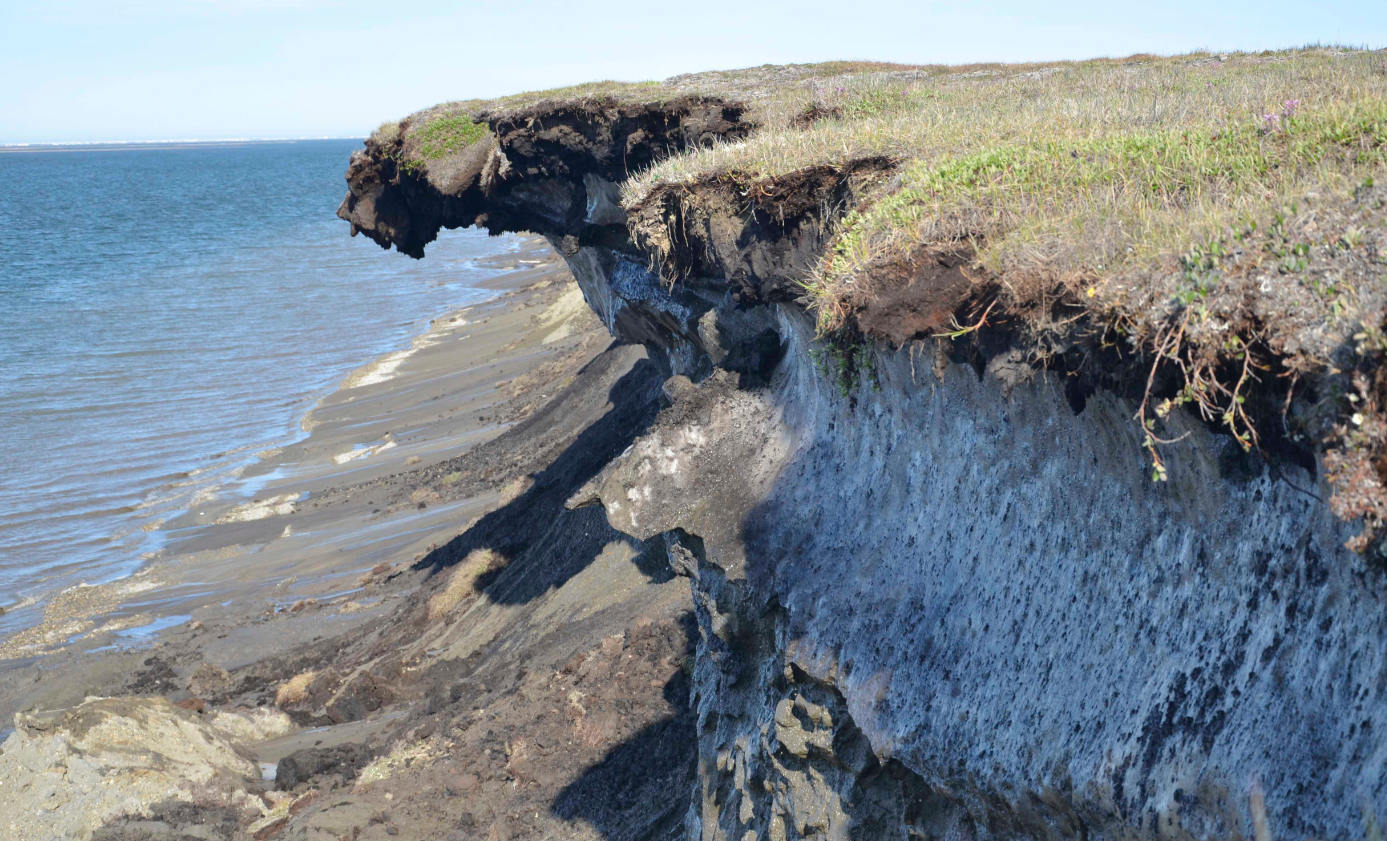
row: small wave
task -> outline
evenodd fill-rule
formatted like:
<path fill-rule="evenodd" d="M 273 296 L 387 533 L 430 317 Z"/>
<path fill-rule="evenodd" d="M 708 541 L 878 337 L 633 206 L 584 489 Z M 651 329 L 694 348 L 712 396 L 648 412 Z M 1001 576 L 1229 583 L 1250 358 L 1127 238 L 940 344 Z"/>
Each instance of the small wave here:
<path fill-rule="evenodd" d="M 398 369 L 418 348 L 411 349 L 388 354 L 365 368 L 359 369 L 348 377 L 340 386 L 343 390 L 381 383 L 393 378 Z"/>
<path fill-rule="evenodd" d="M 344 390 L 382 383 L 394 378 L 402 364 L 420 350 L 433 346 L 444 340 L 442 334 L 456 330 L 470 323 L 460 315 L 470 308 L 463 308 L 430 321 L 429 329 L 413 339 L 410 348 L 386 354 L 368 365 L 358 369 L 348 376 L 340 385 L 340 389 Z"/>
<path fill-rule="evenodd" d="M 282 516 L 294 513 L 296 509 L 295 503 L 304 496 L 300 492 L 271 497 L 265 500 L 249 502 L 238 506 L 217 518 L 216 523 L 221 524 L 253 521 L 275 516 Z"/>
<path fill-rule="evenodd" d="M 39 599 L 35 596 L 26 596 L 11 604 L 0 604 L 0 609 L 6 612 L 11 612 L 31 607 L 38 603 Z"/>

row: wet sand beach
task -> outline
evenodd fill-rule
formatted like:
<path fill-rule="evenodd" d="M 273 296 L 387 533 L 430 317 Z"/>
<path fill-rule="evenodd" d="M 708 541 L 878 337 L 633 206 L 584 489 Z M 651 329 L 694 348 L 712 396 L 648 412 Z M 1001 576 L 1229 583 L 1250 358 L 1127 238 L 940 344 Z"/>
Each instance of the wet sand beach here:
<path fill-rule="evenodd" d="M 0 734 L 16 710 L 65 708 L 130 681 L 132 675 L 150 670 L 145 661 L 165 647 L 197 648 L 206 660 L 231 669 L 346 630 L 386 613 L 400 595 L 383 585 L 434 546 L 444 544 L 496 501 L 496 494 L 445 499 L 434 487 L 450 487 L 449 475 L 432 476 L 439 466 L 528 416 L 610 342 L 567 271 L 545 242 L 537 239 L 497 260 L 503 272 L 487 285 L 494 298 L 440 317 L 409 348 L 367 362 L 304 418 L 305 438 L 290 446 L 266 454 L 241 476 L 251 498 L 210 498 L 165 526 L 167 546 L 135 575 L 105 585 L 71 588 L 48 601 L 40 623 L 0 639 Z"/>

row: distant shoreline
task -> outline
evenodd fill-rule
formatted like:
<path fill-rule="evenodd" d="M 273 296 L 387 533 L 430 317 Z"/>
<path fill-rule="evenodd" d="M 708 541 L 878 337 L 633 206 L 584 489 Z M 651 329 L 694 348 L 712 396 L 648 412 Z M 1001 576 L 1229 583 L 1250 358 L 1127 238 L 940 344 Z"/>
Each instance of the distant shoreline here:
<path fill-rule="evenodd" d="M 364 137 L 349 137 L 322 137 L 300 138 L 200 140 L 83 142 L 19 144 L 0 145 L 0 154 L 21 153 L 74 152 L 157 150 L 196 148 L 234 147 L 333 140 L 364 140 Z"/>

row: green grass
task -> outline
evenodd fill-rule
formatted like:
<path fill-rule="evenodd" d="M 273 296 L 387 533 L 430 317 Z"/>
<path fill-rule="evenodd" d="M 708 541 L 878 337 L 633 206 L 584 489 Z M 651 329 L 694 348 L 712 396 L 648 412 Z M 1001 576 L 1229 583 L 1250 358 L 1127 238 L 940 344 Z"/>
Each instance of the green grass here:
<path fill-rule="evenodd" d="M 627 185 L 627 203 L 636 204 L 659 186 L 689 183 L 732 171 L 751 179 L 770 178 L 810 166 L 879 155 L 905 161 L 963 155 L 1009 144 L 1052 141 L 1060 143 L 1165 129 L 1211 131 L 1276 112 L 1284 101 L 1298 99 L 1306 106 L 1358 102 L 1366 96 L 1387 94 L 1382 53 L 1316 47 L 1267 55 L 1231 54 L 1226 61 L 1205 52 L 1173 57 L 1136 56 L 1126 59 L 1044 64 L 937 67 L 819 77 L 766 88 L 752 101 L 753 115 L 764 127 L 749 139 L 671 158 L 639 175 Z M 804 131 L 790 128 L 791 118 L 812 105 L 843 114 L 841 119 L 823 121 Z"/>
<path fill-rule="evenodd" d="M 843 311 L 832 302 L 852 288 L 870 284 L 874 267 L 930 245 L 968 241 L 982 267 L 993 273 L 1043 273 L 1051 281 L 1073 280 L 1087 284 L 1184 253 L 1236 223 L 1266 217 L 1298 193 L 1321 191 L 1343 192 L 1382 171 L 1387 159 L 1387 98 L 1376 94 L 1354 101 L 1294 107 L 1294 115 L 1273 121 L 1250 117 L 1210 130 L 1136 131 L 1062 140 L 1036 138 L 960 155 L 912 161 L 903 166 L 897 188 L 864 210 L 849 213 L 817 275 L 807 284 L 826 330 L 837 327 Z"/>
<path fill-rule="evenodd" d="M 476 121 L 468 114 L 424 112 L 401 121 L 392 121 L 381 124 L 371 137 L 371 142 L 387 156 L 392 158 L 407 172 L 424 171 L 430 162 L 445 160 L 459 155 L 488 135 L 489 129 L 486 123 Z"/>
<path fill-rule="evenodd" d="M 436 160 L 450 155 L 457 154 L 484 137 L 488 132 L 487 124 L 477 122 L 465 115 L 458 116 L 444 117 L 429 122 L 414 131 L 412 137 L 415 142 L 418 157 L 426 161 Z"/>

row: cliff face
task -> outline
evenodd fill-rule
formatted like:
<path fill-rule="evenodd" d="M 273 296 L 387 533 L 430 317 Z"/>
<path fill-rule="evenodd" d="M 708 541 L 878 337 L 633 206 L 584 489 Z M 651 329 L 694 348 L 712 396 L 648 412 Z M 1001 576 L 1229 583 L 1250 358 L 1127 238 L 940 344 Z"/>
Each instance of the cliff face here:
<path fill-rule="evenodd" d="M 685 820 L 689 837 L 1127 837 L 1133 834 L 1208 838 L 1250 834 L 1249 789 L 1261 787 L 1274 837 L 1358 838 L 1365 804 L 1387 803 L 1387 600 L 1381 575 L 1342 546 L 1354 531 L 1329 513 L 1323 481 L 1307 467 L 1262 461 L 1178 410 L 1172 423 L 1188 436 L 1168 450 L 1169 482 L 1151 483 L 1130 398 L 1109 390 L 1077 393 L 1063 375 L 1034 370 L 1004 339 L 954 348 L 930 339 L 864 351 L 820 347 L 793 282 L 824 250 L 827 227 L 866 185 L 891 176 L 889 160 L 813 171 L 745 191 L 725 182 L 659 191 L 628 210 L 619 205 L 618 184 L 661 149 L 738 137 L 748 131 L 737 105 L 700 98 L 655 106 L 547 106 L 487 120 L 493 133 L 471 172 L 404 172 L 379 144 L 353 156 L 341 216 L 383 245 L 417 256 L 442 226 L 543 232 L 566 258 L 590 304 L 617 338 L 642 344 L 664 365 L 666 407 L 650 429 L 568 501 L 571 508 L 600 504 L 613 528 L 640 540 L 663 540 L 673 569 L 690 579 L 700 634 L 692 695 L 699 723 L 698 779 Z M 952 305 L 947 260 L 904 316 L 929 325 Z"/>

